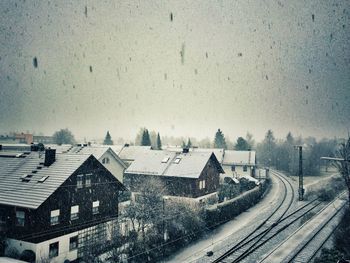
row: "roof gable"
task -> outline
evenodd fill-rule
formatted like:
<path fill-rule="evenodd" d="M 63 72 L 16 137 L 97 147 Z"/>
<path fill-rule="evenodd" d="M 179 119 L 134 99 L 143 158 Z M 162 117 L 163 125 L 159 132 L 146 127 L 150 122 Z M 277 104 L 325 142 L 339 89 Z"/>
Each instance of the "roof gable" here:
<path fill-rule="evenodd" d="M 33 152 L 24 158 L 0 158 L 0 204 L 23 207 L 34 209 L 38 208 L 50 195 L 54 192 L 89 158 L 95 158 L 92 156 L 81 154 L 56 154 L 56 161 L 48 167 L 41 164 L 44 162 L 44 157 L 37 152 Z M 24 182 L 22 178 L 27 175 L 30 175 L 29 180 Z M 39 180 L 47 176 L 47 177 L 43 182 L 39 182 Z"/>

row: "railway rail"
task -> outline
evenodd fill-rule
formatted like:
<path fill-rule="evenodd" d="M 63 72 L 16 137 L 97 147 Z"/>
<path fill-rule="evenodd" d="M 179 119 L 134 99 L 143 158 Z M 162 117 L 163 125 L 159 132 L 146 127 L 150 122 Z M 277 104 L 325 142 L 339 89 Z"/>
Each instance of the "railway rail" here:
<path fill-rule="evenodd" d="M 313 223 L 314 227 L 306 239 L 304 239 L 296 249 L 290 248 L 289 255 L 282 261 L 288 263 L 304 263 L 311 262 L 319 251 L 330 237 L 337 226 L 339 220 L 341 216 L 341 212 L 347 203 L 347 201 L 341 202 L 339 198 L 345 193 L 341 193 L 336 199 L 331 202 L 320 211 L 319 216 L 324 212 L 327 216 L 325 220 L 313 222 L 307 222 L 296 231 L 293 234 L 290 238 L 292 243 L 293 241 L 292 236 L 300 234 L 300 232 L 307 233 L 307 230 L 303 230 L 305 225 Z M 266 256 L 263 261 L 270 262 L 271 259 L 267 258 L 275 251 L 273 251 Z M 331 211 L 327 214 L 326 211 L 331 209 Z M 287 244 L 288 240 L 285 241 Z"/>
<path fill-rule="evenodd" d="M 283 198 L 279 204 L 269 216 L 258 226 L 235 245 L 229 249 L 213 261 L 213 263 L 222 262 L 227 259 L 231 262 L 237 262 L 241 260 L 247 256 L 254 251 L 259 244 L 266 241 L 266 237 L 270 232 L 273 236 L 273 229 L 282 222 L 287 220 L 298 213 L 302 210 L 311 205 L 315 200 L 298 209 L 289 215 L 284 217 L 289 210 L 293 203 L 295 195 L 294 189 L 291 183 L 286 179 L 284 175 L 276 171 L 270 171 L 282 182 L 284 190 Z"/>

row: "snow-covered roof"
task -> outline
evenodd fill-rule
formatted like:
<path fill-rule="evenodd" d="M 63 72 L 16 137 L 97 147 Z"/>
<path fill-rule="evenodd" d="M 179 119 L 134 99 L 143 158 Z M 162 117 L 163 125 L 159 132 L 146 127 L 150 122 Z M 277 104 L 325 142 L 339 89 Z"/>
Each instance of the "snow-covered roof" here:
<path fill-rule="evenodd" d="M 101 161 L 103 155 L 107 152 L 109 152 L 125 169 L 126 167 L 126 165 L 121 159 L 116 152 L 112 150 L 112 148 L 108 145 L 95 145 L 93 146 L 76 146 L 72 147 L 69 151 L 69 153 L 75 153 L 92 155 L 97 159 L 100 161 Z"/>
<path fill-rule="evenodd" d="M 78 154 L 56 154 L 56 160 L 51 165 L 47 167 L 43 165 L 45 154 L 41 154 L 38 152 L 31 152 L 29 155 L 16 158 L 0 157 L 0 204 L 36 209 L 63 183 L 92 155 Z M 23 182 L 22 178 L 27 175 L 31 175 L 27 179 Z M 47 178 L 41 182 L 38 181 L 47 176 Z"/>
<path fill-rule="evenodd" d="M 211 152 L 195 152 L 191 152 L 178 154 L 175 159 L 169 166 L 169 168 L 165 171 L 164 176 L 180 177 L 191 178 L 198 178 L 203 170 L 208 161 L 213 153 Z M 176 158 L 180 158 L 180 160 L 177 164 Z M 220 164 L 219 165 L 221 168 Z"/>
<path fill-rule="evenodd" d="M 29 144 L 14 143 L 12 144 L 5 143 L 0 143 L 0 144 L 2 147 L 2 151 L 30 151 L 31 149 L 31 145 Z"/>
<path fill-rule="evenodd" d="M 123 148 L 125 146 L 123 145 L 109 145 L 110 149 L 111 148 L 118 156 L 119 154 Z"/>
<path fill-rule="evenodd" d="M 190 149 L 189 147 L 189 152 L 209 152 L 209 153 L 213 152 L 220 163 L 222 163 L 225 149 L 221 148 L 203 148 L 191 147 Z M 179 152 L 179 153 L 183 151 L 183 148 L 178 146 L 168 146 L 163 150 L 173 152 Z"/>
<path fill-rule="evenodd" d="M 256 165 L 256 152 L 254 151 L 239 151 L 229 150 L 225 150 L 225 152 L 223 160 L 223 165 Z"/>
<path fill-rule="evenodd" d="M 60 145 L 54 144 L 44 144 L 45 148 L 56 149 L 56 153 L 63 153 L 68 152 L 72 147 L 73 149 L 73 145 L 69 144 L 64 144 Z"/>
<path fill-rule="evenodd" d="M 162 175 L 171 162 L 175 156 L 176 154 L 172 152 L 169 152 L 154 150 L 150 151 L 148 151 L 143 154 L 140 154 L 131 165 L 127 168 L 126 173 L 141 174 Z"/>
<path fill-rule="evenodd" d="M 102 156 L 109 148 L 110 147 L 102 146 L 80 146 L 82 147 L 76 146 L 78 147 L 74 147 L 68 152 L 73 153 L 90 154 L 94 155 L 95 158 L 99 160 Z"/>
<path fill-rule="evenodd" d="M 210 152 L 199 152 L 179 153 L 167 151 L 153 151 L 138 156 L 135 160 L 125 172 L 127 174 L 138 174 L 153 175 L 173 177 L 192 178 L 198 178 L 206 165 L 210 158 L 214 158 L 214 160 L 217 164 L 216 166 L 219 172 L 223 172 L 223 171 L 214 154 Z"/>
<path fill-rule="evenodd" d="M 135 160 L 137 156 L 142 155 L 152 150 L 151 146 L 124 146 L 118 154 L 118 155 L 122 160 L 131 161 Z"/>
<path fill-rule="evenodd" d="M 192 148 L 192 151 L 199 152 L 213 152 L 215 155 L 220 164 L 222 163 L 224 155 L 225 150 L 222 148 Z"/>

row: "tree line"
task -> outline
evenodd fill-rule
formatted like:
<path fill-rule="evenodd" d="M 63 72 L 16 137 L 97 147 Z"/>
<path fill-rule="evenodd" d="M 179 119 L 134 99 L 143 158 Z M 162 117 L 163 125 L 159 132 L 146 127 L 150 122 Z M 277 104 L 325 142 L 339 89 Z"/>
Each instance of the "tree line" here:
<path fill-rule="evenodd" d="M 215 134 L 213 140 L 206 138 L 199 141 L 195 138 L 175 137 L 161 137 L 159 132 L 150 131 L 146 128 L 141 128 L 137 134 L 133 144 L 144 146 L 151 146 L 156 150 L 162 150 L 163 144 L 176 145 L 186 148 L 190 148 L 194 146 L 205 148 L 219 148 L 237 150 L 257 150 L 257 155 L 258 163 L 268 167 L 273 167 L 291 174 L 296 174 L 298 170 L 298 154 L 295 146 L 300 144 L 303 148 L 303 173 L 306 175 L 318 175 L 322 164 L 320 157 L 325 156 L 335 156 L 336 149 L 339 144 L 338 139 L 323 139 L 319 141 L 312 137 L 303 138 L 300 136 L 295 138 L 290 131 L 283 139 L 276 139 L 272 130 L 267 131 L 263 140 L 256 144 L 252 134 L 248 132 L 245 137 L 241 136 L 233 143 L 226 137 L 221 129 L 218 129 Z M 67 129 L 62 129 L 54 133 L 53 138 L 55 143 L 60 144 L 74 144 L 75 140 L 71 131 Z M 108 130 L 102 144 L 109 145 L 113 145 L 114 143 Z"/>

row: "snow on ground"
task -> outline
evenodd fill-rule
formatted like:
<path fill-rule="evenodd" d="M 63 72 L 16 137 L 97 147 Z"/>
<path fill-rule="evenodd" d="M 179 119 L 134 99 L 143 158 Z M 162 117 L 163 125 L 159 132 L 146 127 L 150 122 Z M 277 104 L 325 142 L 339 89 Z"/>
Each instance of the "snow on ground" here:
<path fill-rule="evenodd" d="M 190 262 L 195 261 L 204 256 L 205 256 L 206 252 L 212 250 L 215 254 L 216 247 L 224 246 L 227 238 L 231 235 L 238 232 L 244 233 L 243 229 L 249 227 L 257 222 L 257 217 L 261 220 L 266 217 L 271 213 L 271 207 L 274 207 L 280 195 L 284 190 L 281 182 L 273 175 L 271 176 L 272 182 L 272 187 L 269 193 L 259 203 L 230 221 L 216 228 L 200 239 L 192 243 L 188 246 L 180 250 L 167 259 L 163 262 L 175 263 L 180 262 Z"/>

